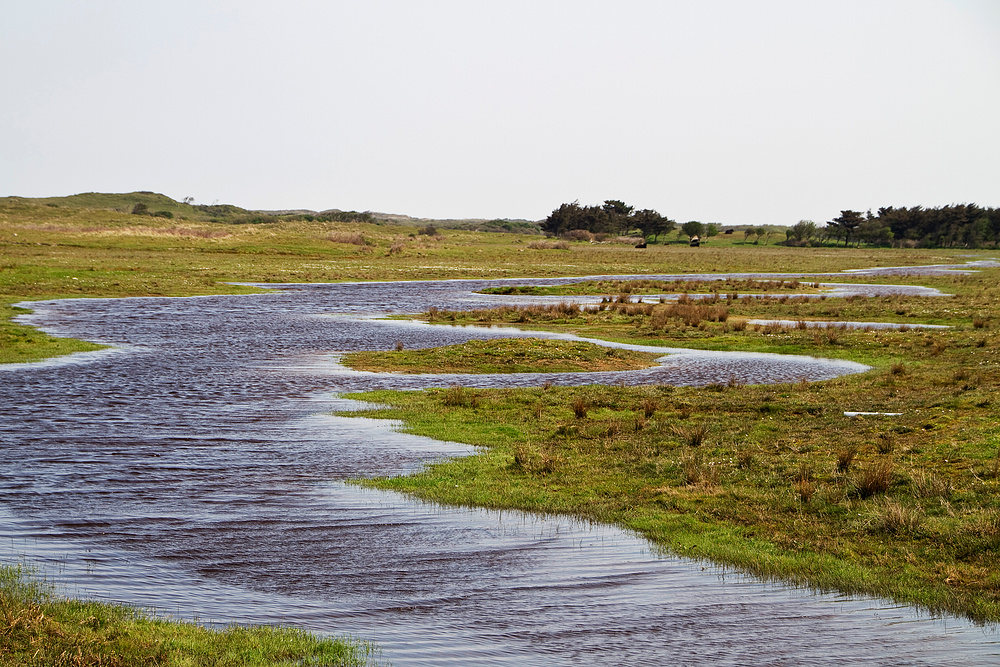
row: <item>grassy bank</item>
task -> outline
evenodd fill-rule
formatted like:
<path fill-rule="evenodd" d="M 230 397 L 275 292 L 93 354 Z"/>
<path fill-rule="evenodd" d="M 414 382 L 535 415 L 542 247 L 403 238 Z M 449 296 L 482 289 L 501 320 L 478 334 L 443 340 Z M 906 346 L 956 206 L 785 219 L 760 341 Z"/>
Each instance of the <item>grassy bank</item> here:
<path fill-rule="evenodd" d="M 374 649 L 365 643 L 346 640 L 321 638 L 295 629 L 268 627 L 233 627 L 223 630 L 213 630 L 191 623 L 161 620 L 128 606 L 58 598 L 53 595 L 49 587 L 29 577 L 21 567 L 0 566 L 0 665 L 15 667 L 34 665 L 71 665 L 75 667 L 147 667 L 151 665 L 169 667 L 228 667 L 314 665 L 344 666 L 373 664 Z"/>
<path fill-rule="evenodd" d="M 412 477 L 365 482 L 442 503 L 570 514 L 632 528 L 674 552 L 735 566 L 760 576 L 846 592 L 876 595 L 987 621 L 1000 621 L 1000 574 L 995 565 L 1000 536 L 1000 428 L 994 395 L 1000 386 L 1000 339 L 996 336 L 1000 275 L 993 269 L 977 276 L 938 278 L 939 285 L 958 297 L 894 297 L 808 300 L 783 297 L 700 304 L 608 304 L 589 312 L 550 307 L 504 308 L 466 313 L 429 312 L 422 317 L 445 323 L 507 323 L 654 345 L 788 352 L 860 360 L 875 367 L 870 372 L 825 382 L 751 386 L 723 382 L 705 387 L 604 387 L 376 392 L 359 396 L 390 408 L 369 415 L 401 419 L 413 433 L 485 447 L 479 455 L 438 464 Z M 952 329 L 864 330 L 740 326 L 741 317 L 803 318 L 945 323 Z M 844 412 L 902 413 L 850 418 Z"/>

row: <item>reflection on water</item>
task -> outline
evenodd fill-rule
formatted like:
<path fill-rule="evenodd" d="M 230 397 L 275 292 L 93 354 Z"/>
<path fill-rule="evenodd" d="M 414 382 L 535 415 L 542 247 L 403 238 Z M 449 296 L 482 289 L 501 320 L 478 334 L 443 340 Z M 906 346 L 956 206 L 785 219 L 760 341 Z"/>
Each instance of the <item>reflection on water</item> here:
<path fill-rule="evenodd" d="M 496 301 L 472 294 L 484 281 L 296 286 L 262 295 L 171 299 L 80 300 L 41 303 L 29 320 L 59 334 L 116 344 L 123 351 L 2 372 L 0 430 L 0 525 L 12 553 L 39 562 L 66 591 L 143 603 L 165 613 L 217 622 L 286 622 L 322 632 L 349 633 L 379 641 L 394 664 L 670 664 L 793 664 L 828 661 L 889 664 L 967 664 L 998 659 L 997 634 L 955 619 L 929 619 L 903 607 L 786 589 L 651 553 L 645 542 L 608 527 L 580 525 L 570 520 L 434 507 L 337 483 L 349 477 L 405 472 L 431 459 L 463 453 L 466 448 L 396 433 L 386 422 L 330 416 L 326 412 L 351 406 L 335 393 L 377 387 L 447 386 L 456 376 L 400 376 L 349 372 L 337 366 L 333 352 L 430 346 L 519 332 L 365 320 L 388 311 L 476 307 Z M 817 360 L 755 355 L 687 353 L 668 356 L 664 367 L 636 374 L 476 376 L 471 383 L 538 384 L 550 377 L 562 382 L 651 382 L 699 384 L 737 377 L 744 382 L 821 378 L 859 370 Z"/>

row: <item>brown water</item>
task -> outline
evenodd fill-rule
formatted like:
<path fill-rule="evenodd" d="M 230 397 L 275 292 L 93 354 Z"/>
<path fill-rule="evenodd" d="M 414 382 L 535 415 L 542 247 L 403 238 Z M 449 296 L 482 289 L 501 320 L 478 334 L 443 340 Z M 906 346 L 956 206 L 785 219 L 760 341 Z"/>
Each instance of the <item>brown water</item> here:
<path fill-rule="evenodd" d="M 889 603 L 788 589 L 656 553 L 642 540 L 609 527 L 582 525 L 568 519 L 434 507 L 341 484 L 345 478 L 403 472 L 437 457 L 462 454 L 464 447 L 396 433 L 389 422 L 329 416 L 352 405 L 337 393 L 379 387 L 448 386 L 457 376 L 401 376 L 347 372 L 336 365 L 335 351 L 439 345 L 518 332 L 366 320 L 391 312 L 497 304 L 498 298 L 471 294 L 489 282 L 445 281 L 427 283 L 298 285 L 262 295 L 188 298 L 96 299 L 38 303 L 28 320 L 54 333 L 114 344 L 117 349 L 0 370 L 0 530 L 12 557 L 24 556 L 69 593 L 129 601 L 205 622 L 283 622 L 322 632 L 349 633 L 378 641 L 393 664 L 828 664 L 981 664 L 1000 660 L 999 634 L 954 618 L 935 619 Z M 470 381 L 480 385 L 601 382 L 704 384 L 736 377 L 744 383 L 818 379 L 861 370 L 855 365 L 804 358 L 712 353 L 671 354 L 662 368 L 633 373 L 503 376 L 477 376 Z"/>

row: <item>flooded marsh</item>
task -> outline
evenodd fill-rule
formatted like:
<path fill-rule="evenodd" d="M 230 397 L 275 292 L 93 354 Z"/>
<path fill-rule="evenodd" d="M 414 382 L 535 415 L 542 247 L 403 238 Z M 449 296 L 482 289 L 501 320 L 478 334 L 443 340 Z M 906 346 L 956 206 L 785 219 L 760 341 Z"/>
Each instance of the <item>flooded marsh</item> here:
<path fill-rule="evenodd" d="M 288 285 L 260 295 L 54 301 L 31 304 L 35 314 L 21 318 L 51 333 L 113 346 L 111 350 L 1 370 L 0 525 L 12 556 L 37 561 L 67 593 L 122 600 L 210 623 L 285 623 L 320 632 L 353 634 L 377 642 L 395 665 L 480 664 L 794 664 L 829 661 L 892 665 L 959 665 L 997 661 L 1000 654 L 997 631 L 951 617 L 934 618 L 900 605 L 783 587 L 656 552 L 646 541 L 617 529 L 554 517 L 440 507 L 341 483 L 352 478 L 406 473 L 430 461 L 467 452 L 467 447 L 399 433 L 391 423 L 328 414 L 359 407 L 337 395 L 363 390 L 450 387 L 460 376 L 360 373 L 340 367 L 335 353 L 444 346 L 477 339 L 530 335 L 512 328 L 445 327 L 373 318 L 404 312 L 492 307 L 503 297 L 474 294 L 494 281 L 425 282 Z M 661 364 L 649 370 L 605 373 L 483 375 L 460 380 L 468 387 L 610 384 L 703 385 L 732 379 L 744 384 L 826 379 L 865 370 L 854 362 L 774 355 L 670 350 Z"/>

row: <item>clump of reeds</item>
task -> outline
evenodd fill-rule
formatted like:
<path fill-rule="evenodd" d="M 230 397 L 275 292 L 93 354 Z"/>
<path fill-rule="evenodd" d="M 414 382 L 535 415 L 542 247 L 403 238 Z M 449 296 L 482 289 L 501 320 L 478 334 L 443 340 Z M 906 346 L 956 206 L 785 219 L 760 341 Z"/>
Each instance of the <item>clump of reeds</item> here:
<path fill-rule="evenodd" d="M 949 481 L 930 473 L 922 471 L 916 471 L 911 476 L 911 484 L 914 493 L 917 497 L 924 498 L 940 497 L 945 499 L 950 498 L 954 490 L 953 486 Z"/>
<path fill-rule="evenodd" d="M 890 487 L 894 470 L 894 463 L 886 456 L 872 463 L 858 472 L 853 481 L 853 490 L 860 498 L 866 498 L 886 492 Z"/>
<path fill-rule="evenodd" d="M 884 455 L 892 452 L 895 445 L 895 439 L 892 433 L 888 432 L 885 432 L 878 435 L 875 442 L 875 446 L 879 453 Z"/>
<path fill-rule="evenodd" d="M 890 499 L 884 499 L 874 508 L 874 515 L 870 530 L 875 533 L 895 535 L 905 533 L 914 533 L 920 530 L 923 523 L 923 514 L 917 509 L 912 508 Z"/>
<path fill-rule="evenodd" d="M 699 485 L 709 488 L 718 486 L 720 478 L 720 468 L 710 463 L 706 464 L 700 451 L 696 451 L 682 458 L 681 463 L 681 468 L 685 483 L 690 486 Z"/>
<path fill-rule="evenodd" d="M 838 453 L 836 461 L 838 471 L 843 472 L 847 472 L 850 468 L 859 450 L 858 444 L 851 444 L 841 449 Z"/>
<path fill-rule="evenodd" d="M 659 404 L 656 399 L 647 397 L 643 399 L 642 404 L 643 416 L 647 419 L 651 418 L 659 408 Z"/>
<path fill-rule="evenodd" d="M 708 428 L 702 424 L 697 424 L 689 427 L 674 426 L 672 430 L 674 436 L 684 444 L 690 447 L 698 447 L 704 443 L 708 433 Z"/>
<path fill-rule="evenodd" d="M 557 458 L 545 452 L 536 452 L 527 445 L 523 445 L 516 448 L 511 468 L 516 471 L 521 472 L 545 475 L 553 473 L 557 466 Z"/>
<path fill-rule="evenodd" d="M 479 397 L 473 392 L 467 390 L 463 387 L 459 385 L 454 385 L 445 390 L 442 401 L 445 406 L 456 407 L 468 407 L 477 408 L 479 405 Z"/>
<path fill-rule="evenodd" d="M 736 462 L 738 468 L 745 470 L 752 468 L 755 460 L 754 449 L 744 445 L 737 448 L 736 455 Z"/>

